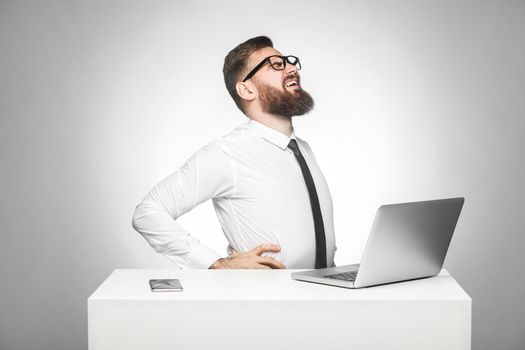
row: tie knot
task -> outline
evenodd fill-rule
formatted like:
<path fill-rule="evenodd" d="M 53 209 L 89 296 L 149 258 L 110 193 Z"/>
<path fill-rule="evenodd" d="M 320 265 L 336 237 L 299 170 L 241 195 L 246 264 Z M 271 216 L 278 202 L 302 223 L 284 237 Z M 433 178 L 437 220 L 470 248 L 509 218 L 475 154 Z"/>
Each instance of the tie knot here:
<path fill-rule="evenodd" d="M 288 145 L 288 149 L 289 148 L 295 153 L 299 152 L 300 153 L 298 145 L 296 140 L 295 139 L 291 139 Z"/>

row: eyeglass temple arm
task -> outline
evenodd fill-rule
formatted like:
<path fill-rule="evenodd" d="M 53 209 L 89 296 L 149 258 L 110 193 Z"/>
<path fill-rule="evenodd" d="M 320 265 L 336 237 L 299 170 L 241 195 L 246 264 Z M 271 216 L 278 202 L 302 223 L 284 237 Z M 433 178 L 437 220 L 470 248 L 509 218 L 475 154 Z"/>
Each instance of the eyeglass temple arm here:
<path fill-rule="evenodd" d="M 268 57 L 263 60 L 249 72 L 247 76 L 244 78 L 242 82 L 244 82 L 249 79 L 269 60 L 269 57 Z"/>

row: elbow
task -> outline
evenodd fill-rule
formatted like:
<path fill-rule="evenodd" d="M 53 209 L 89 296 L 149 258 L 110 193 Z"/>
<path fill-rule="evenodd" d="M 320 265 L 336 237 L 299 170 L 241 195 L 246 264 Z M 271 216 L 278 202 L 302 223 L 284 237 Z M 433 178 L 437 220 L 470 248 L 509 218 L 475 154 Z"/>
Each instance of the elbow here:
<path fill-rule="evenodd" d="M 137 231 L 138 232 L 140 232 L 141 223 L 141 219 L 142 219 L 144 215 L 142 205 L 142 203 L 138 204 L 133 215 L 131 224 L 133 229 Z"/>

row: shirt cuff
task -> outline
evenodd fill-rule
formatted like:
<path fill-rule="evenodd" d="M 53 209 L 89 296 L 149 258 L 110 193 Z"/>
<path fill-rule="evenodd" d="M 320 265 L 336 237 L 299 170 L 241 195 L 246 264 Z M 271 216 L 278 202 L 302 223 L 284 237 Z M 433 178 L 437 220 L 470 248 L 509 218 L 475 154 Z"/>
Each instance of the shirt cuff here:
<path fill-rule="evenodd" d="M 216 261 L 222 257 L 213 250 L 207 246 L 203 244 L 199 244 L 192 247 L 191 251 L 185 256 L 184 261 L 184 266 L 180 266 L 184 269 L 207 269 Z"/>

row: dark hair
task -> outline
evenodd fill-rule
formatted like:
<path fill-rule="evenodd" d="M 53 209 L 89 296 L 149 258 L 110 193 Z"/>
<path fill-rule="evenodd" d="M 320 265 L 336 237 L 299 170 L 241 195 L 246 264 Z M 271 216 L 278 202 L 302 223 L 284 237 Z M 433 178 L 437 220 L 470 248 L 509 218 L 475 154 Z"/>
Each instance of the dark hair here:
<path fill-rule="evenodd" d="M 249 56 L 254 52 L 265 47 L 273 47 L 272 40 L 266 36 L 259 36 L 250 39 L 240 44 L 230 51 L 225 58 L 224 62 L 223 71 L 224 78 L 227 90 L 240 110 L 244 113 L 242 101 L 236 90 L 236 84 L 241 78 L 241 74 L 246 73 L 246 66 Z"/>

